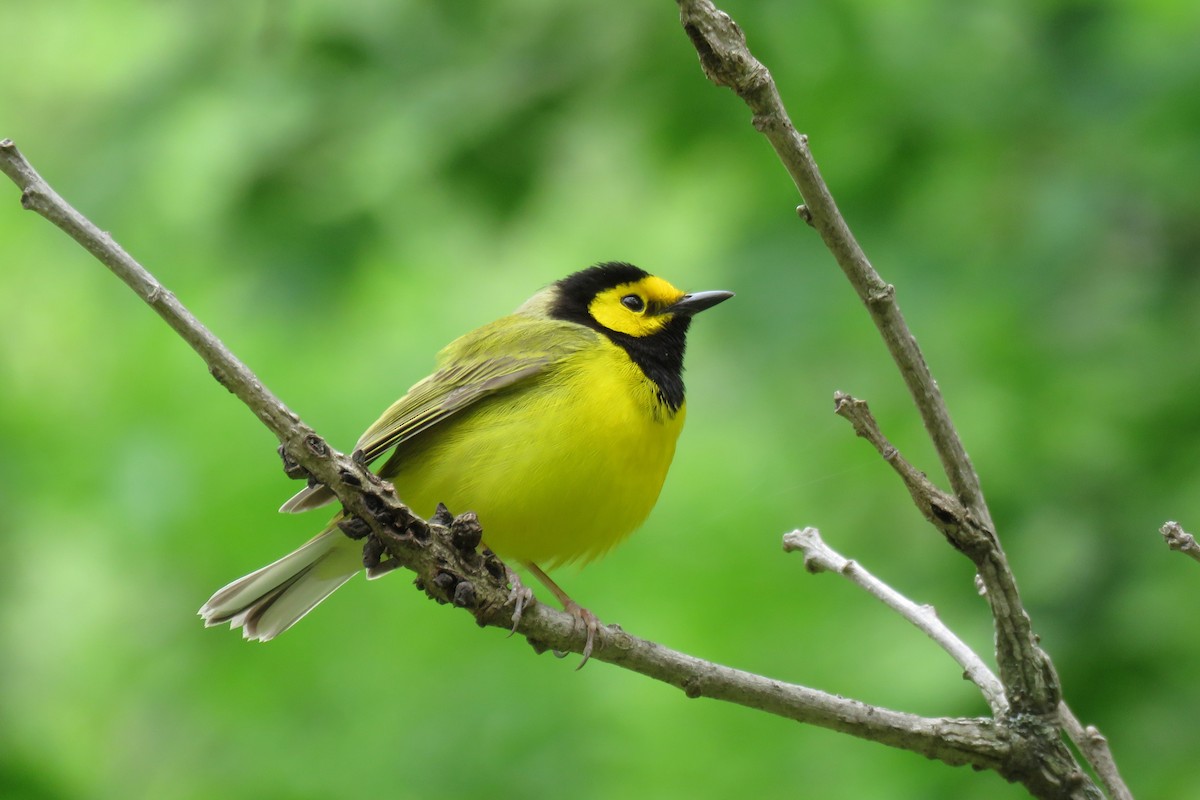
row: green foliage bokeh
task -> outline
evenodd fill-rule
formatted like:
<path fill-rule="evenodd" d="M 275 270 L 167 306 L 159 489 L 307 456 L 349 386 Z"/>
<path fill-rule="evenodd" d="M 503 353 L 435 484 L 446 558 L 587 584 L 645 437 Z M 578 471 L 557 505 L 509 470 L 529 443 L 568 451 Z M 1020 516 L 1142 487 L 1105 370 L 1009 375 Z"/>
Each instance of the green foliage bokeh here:
<path fill-rule="evenodd" d="M 697 321 L 688 358 L 689 420 L 665 493 L 645 529 L 601 563 L 557 577 L 604 620 L 698 656 L 924 715 L 976 715 L 987 709 L 943 653 L 858 591 L 779 552 L 783 531 L 816 524 L 831 544 L 938 613 L 982 653 L 990 650 L 990 623 L 967 564 L 924 524 L 882 462 L 829 411 L 835 388 L 867 398 L 894 444 L 934 477 L 938 465 L 869 320 L 815 235 L 795 218 L 796 193 L 738 99 L 705 81 L 671 3 L 150 2 L 73 2 L 7 6 L 0 62 L 0 126 L 62 194 L 139 258 L 310 424 L 343 448 L 432 363 L 432 353 L 457 334 L 509 311 L 543 284 L 597 260 L 631 260 L 688 289 L 732 289 L 739 297 Z M 201 626 L 194 612 L 216 587 L 292 549 L 322 521 L 273 513 L 290 492 L 268 435 L 164 325 L 75 244 L 21 208 L 0 185 L 0 540 L 0 796 L 17 798 L 652 797 L 1022 797 L 1002 780 L 680 693 L 597 662 L 582 671 L 423 600 L 404 577 L 352 582 L 293 631 L 265 646 Z M 727 6 L 775 77 L 854 231 L 898 295 L 976 463 L 1031 614 L 1079 717 L 1102 728 L 1138 796 L 1194 797 L 1200 639 L 1192 622 L 1200 565 L 1166 551 L 1155 530 L 1168 517 L 1200 530 L 1200 5 L 1187 1 L 738 3 Z"/>

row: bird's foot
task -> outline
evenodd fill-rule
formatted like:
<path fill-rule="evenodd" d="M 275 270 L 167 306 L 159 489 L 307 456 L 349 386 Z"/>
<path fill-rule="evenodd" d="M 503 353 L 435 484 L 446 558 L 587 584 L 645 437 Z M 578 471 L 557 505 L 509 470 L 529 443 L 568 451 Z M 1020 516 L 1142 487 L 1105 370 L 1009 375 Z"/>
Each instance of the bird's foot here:
<path fill-rule="evenodd" d="M 536 601 L 532 590 L 524 585 L 515 571 L 505 565 L 506 576 L 511 588 L 506 604 L 514 607 L 512 618 L 513 626 L 509 636 L 515 633 L 526 607 Z"/>
<path fill-rule="evenodd" d="M 564 610 L 584 625 L 586 638 L 582 653 L 582 659 L 576 669 L 581 669 L 588 661 L 593 651 L 597 632 L 600 626 L 600 621 L 592 612 L 578 604 L 539 567 L 534 562 L 525 562 L 526 568 L 545 586 L 554 594 L 563 606 Z"/>
<path fill-rule="evenodd" d="M 593 650 L 596 635 L 601 623 L 594 613 L 570 599 L 563 601 L 565 611 L 581 622 L 585 626 L 586 639 L 582 654 L 582 659 L 576 668 L 577 672 L 588 662 Z"/>

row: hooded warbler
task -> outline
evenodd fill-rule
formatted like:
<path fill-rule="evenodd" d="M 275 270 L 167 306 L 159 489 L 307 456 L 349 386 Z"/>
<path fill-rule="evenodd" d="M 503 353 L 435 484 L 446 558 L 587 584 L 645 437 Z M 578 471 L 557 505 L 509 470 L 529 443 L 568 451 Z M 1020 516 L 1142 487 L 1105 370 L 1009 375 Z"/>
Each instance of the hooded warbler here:
<path fill-rule="evenodd" d="M 608 262 L 579 271 L 541 290 L 512 313 L 460 337 L 439 352 L 436 372 L 408 389 L 362 436 L 355 447 L 369 463 L 392 451 L 377 473 L 392 482 L 400 498 L 417 514 L 428 519 L 440 501 L 456 512 L 475 510 L 482 526 L 485 544 L 502 557 L 526 565 L 588 628 L 585 661 L 597 626 L 596 618 L 574 602 L 541 570 L 574 561 L 587 562 L 605 553 L 643 523 L 659 496 L 686 415 L 682 371 L 687 332 L 693 315 L 733 296 L 729 291 L 686 293 L 628 263 Z M 227 622 L 250 640 L 267 641 L 287 629 L 363 568 L 361 546 L 337 528 L 338 517 L 298 550 L 218 590 L 199 612 L 208 627 Z M 326 486 L 316 484 L 301 491 L 281 507 L 282 512 L 299 512 L 323 506 L 336 498 Z"/>

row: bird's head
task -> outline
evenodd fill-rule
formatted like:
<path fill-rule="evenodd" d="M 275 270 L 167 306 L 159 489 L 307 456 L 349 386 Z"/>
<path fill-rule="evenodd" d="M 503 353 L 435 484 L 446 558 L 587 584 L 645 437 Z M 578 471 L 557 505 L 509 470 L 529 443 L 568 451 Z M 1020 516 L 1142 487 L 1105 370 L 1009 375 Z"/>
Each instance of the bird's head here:
<path fill-rule="evenodd" d="M 630 264 L 609 261 L 575 273 L 555 283 L 551 288 L 550 316 L 586 325 L 608 335 L 644 340 L 671 333 L 682 340 L 693 315 L 733 296 L 729 291 L 682 292 L 666 281 Z"/>

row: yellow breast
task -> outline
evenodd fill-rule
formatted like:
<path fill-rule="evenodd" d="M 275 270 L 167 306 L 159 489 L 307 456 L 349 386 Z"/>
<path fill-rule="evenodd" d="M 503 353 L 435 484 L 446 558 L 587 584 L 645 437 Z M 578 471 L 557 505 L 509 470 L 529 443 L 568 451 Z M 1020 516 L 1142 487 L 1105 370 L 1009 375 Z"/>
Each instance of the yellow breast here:
<path fill-rule="evenodd" d="M 601 555 L 642 524 L 658 498 L 685 418 L 685 407 L 673 413 L 657 401 L 657 389 L 619 347 L 598 335 L 598 346 L 573 355 L 554 371 L 483 402 L 402 446 L 403 456 L 388 475 L 401 498 L 419 514 L 428 517 L 440 501 L 456 514 L 473 509 L 480 517 L 486 544 L 505 558 L 534 562 L 546 567 L 577 560 L 589 560 Z"/>

